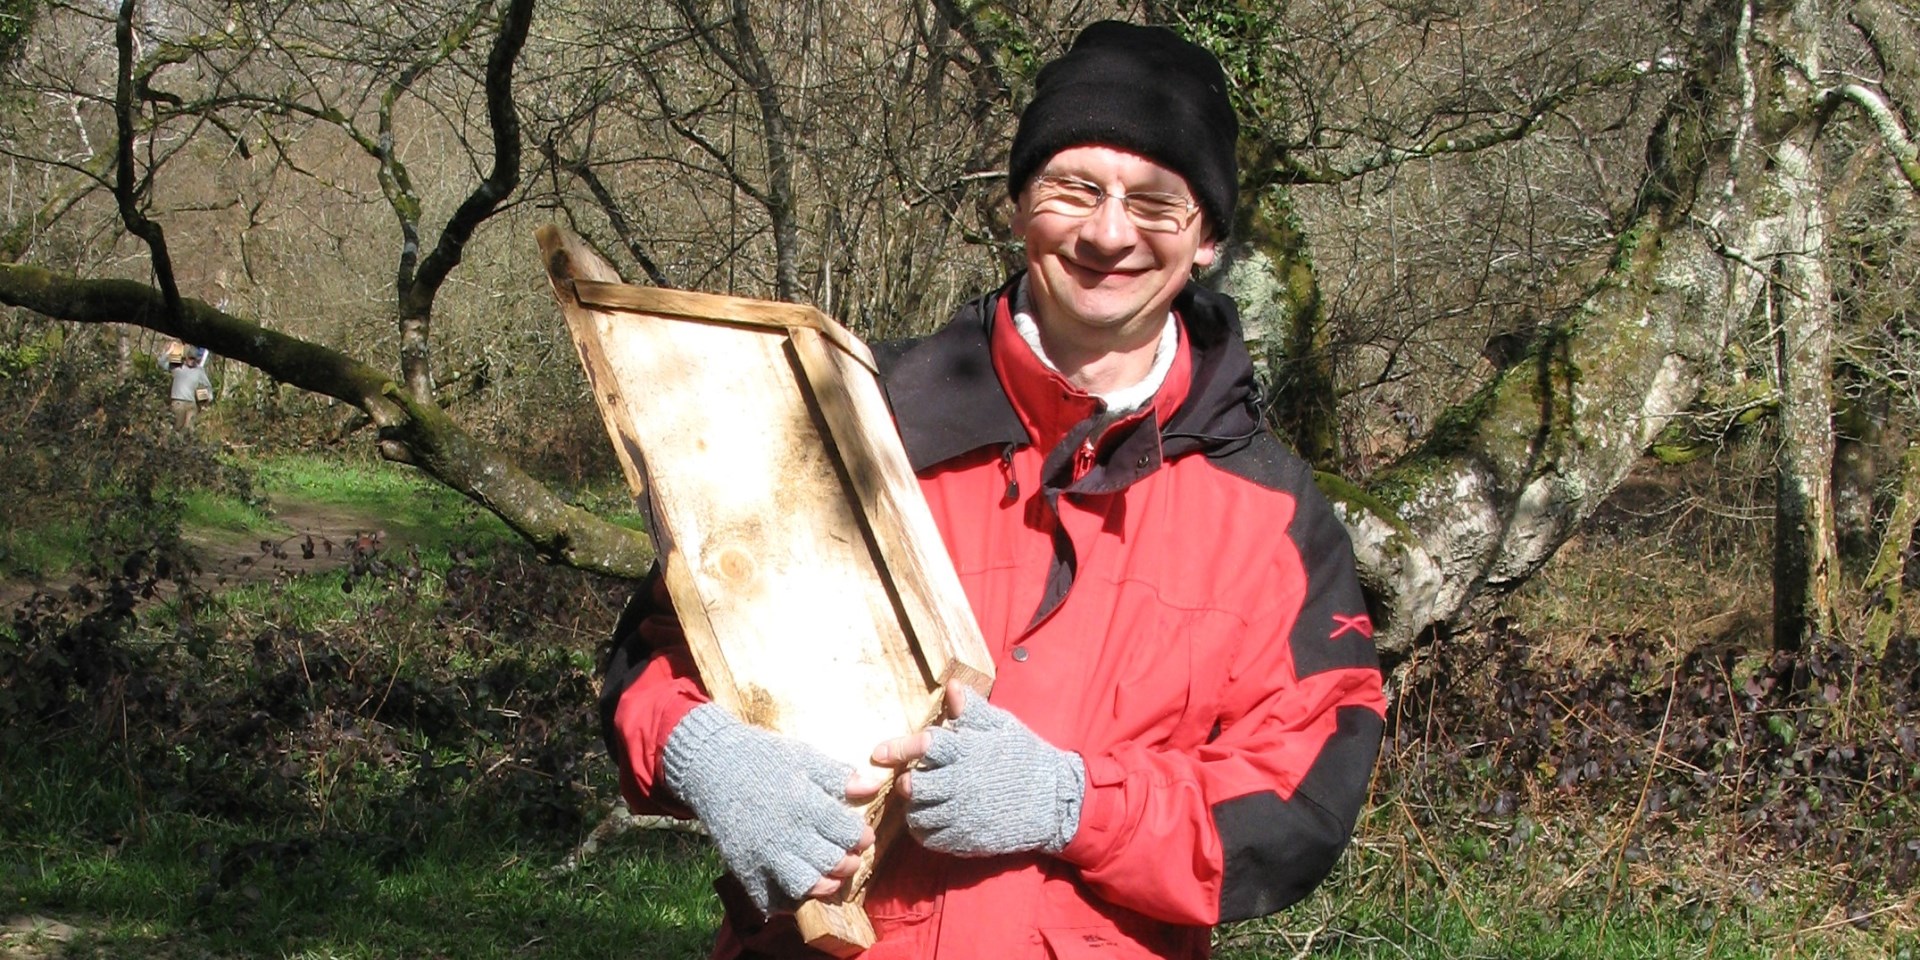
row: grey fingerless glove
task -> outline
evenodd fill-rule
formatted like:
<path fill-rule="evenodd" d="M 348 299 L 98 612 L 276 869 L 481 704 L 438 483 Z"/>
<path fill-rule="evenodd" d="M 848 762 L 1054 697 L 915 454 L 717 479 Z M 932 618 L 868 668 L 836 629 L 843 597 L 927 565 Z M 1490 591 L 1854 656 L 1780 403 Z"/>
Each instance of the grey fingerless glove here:
<path fill-rule="evenodd" d="M 959 716 L 944 726 L 930 728 L 931 744 L 919 768 L 912 771 L 907 821 L 912 834 L 929 849 L 965 856 L 985 856 L 1030 851 L 1061 852 L 1078 829 L 1086 782 L 1085 766 L 1078 754 L 1049 745 L 1009 713 L 969 689 Z"/>
<path fill-rule="evenodd" d="M 717 704 L 706 703 L 686 714 L 668 737 L 663 758 L 666 785 L 704 822 L 724 861 L 763 913 L 797 904 L 861 839 L 864 823 L 843 800 L 852 768 L 801 742 L 742 723 Z"/>

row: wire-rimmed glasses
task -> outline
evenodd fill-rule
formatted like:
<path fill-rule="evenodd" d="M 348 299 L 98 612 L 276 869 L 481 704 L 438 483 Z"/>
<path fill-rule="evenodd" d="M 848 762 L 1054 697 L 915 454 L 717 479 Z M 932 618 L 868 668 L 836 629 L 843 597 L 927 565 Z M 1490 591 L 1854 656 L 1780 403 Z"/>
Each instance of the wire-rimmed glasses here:
<path fill-rule="evenodd" d="M 1189 225 L 1200 208 L 1191 198 L 1177 194 L 1158 192 L 1110 193 L 1097 184 L 1077 177 L 1058 175 L 1039 175 L 1031 180 L 1031 204 L 1034 211 L 1075 218 L 1083 218 L 1094 214 L 1106 199 L 1119 201 L 1133 224 L 1142 231 L 1161 233 L 1179 233 Z"/>

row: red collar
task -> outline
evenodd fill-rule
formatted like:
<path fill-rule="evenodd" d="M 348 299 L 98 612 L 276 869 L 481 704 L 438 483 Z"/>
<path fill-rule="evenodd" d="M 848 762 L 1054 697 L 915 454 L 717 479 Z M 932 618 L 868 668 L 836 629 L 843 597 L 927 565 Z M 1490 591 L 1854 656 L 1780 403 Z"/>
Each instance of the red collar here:
<path fill-rule="evenodd" d="M 1001 296 L 991 326 L 990 341 L 993 364 L 1003 388 L 1035 446 L 1042 451 L 1051 451 L 1072 428 L 1101 412 L 1103 404 L 1042 361 L 1020 335 L 1010 316 L 1012 296 Z M 1108 434 L 1115 428 L 1141 420 L 1149 408 L 1155 413 L 1157 424 L 1164 425 L 1187 396 L 1192 381 L 1191 350 L 1185 326 L 1176 319 L 1177 352 L 1166 377 L 1150 404 L 1109 426 Z"/>

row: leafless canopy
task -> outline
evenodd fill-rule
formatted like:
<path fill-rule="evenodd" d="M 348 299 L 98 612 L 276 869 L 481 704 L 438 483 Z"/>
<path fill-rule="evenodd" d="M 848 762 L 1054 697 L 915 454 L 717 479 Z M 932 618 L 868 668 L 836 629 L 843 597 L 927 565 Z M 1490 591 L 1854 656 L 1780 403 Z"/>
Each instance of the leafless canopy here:
<path fill-rule="evenodd" d="M 1664 431 L 1711 421 L 1715 397 L 1779 408 L 1781 499 L 1809 505 L 1802 595 L 1815 627 L 1832 582 L 1822 511 L 1837 358 L 1850 395 L 1912 409 L 1913 210 L 1920 183 L 1914 136 L 1920 93 L 1915 17 L 1905 0 L 1806 2 L 1591 0 L 1566 4 L 1306 0 L 1257 10 L 1220 0 L 776 4 L 757 0 L 409 0 L 405 3 L 49 0 L 7 71 L 0 146 L 9 183 L 0 246 L 0 301 L 68 322 L 133 324 L 198 341 L 282 381 L 353 404 L 378 428 L 380 447 L 483 503 L 560 561 L 625 574 L 645 565 L 645 540 L 574 508 L 519 469 L 511 421 L 590 409 L 531 248 L 532 227 L 556 219 L 588 238 L 635 281 L 811 302 L 874 338 L 924 331 L 1019 260 L 1007 232 L 1003 153 L 1035 70 L 1092 18 L 1116 15 L 1170 24 L 1221 53 L 1242 115 L 1243 207 L 1224 266 L 1206 279 L 1235 293 L 1276 401 L 1271 420 L 1320 468 L 1356 536 L 1388 649 L 1404 649 L 1536 572 Z M 457 420 L 447 411 L 448 387 L 486 365 L 514 370 Z"/>

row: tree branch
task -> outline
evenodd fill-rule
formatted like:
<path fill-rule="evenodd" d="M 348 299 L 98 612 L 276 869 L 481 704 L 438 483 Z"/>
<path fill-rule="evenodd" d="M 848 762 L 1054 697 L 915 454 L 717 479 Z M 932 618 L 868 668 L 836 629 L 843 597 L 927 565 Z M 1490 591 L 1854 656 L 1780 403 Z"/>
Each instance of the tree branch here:
<path fill-rule="evenodd" d="M 120 216 L 128 231 L 145 242 L 149 249 L 153 272 L 161 288 L 167 313 L 176 317 L 182 312 L 181 300 L 162 226 L 146 217 L 140 203 L 146 191 L 147 181 L 136 177 L 134 113 L 136 109 L 132 19 L 136 0 L 123 0 L 116 21 L 117 78 L 115 102 L 116 139 L 114 195 Z"/>
<path fill-rule="evenodd" d="M 1920 124 L 1920 28 L 1915 27 L 1915 13 L 1910 2 L 1903 5 L 1909 9 L 1893 9 L 1885 0 L 1855 0 L 1848 11 L 1848 20 L 1862 35 L 1881 70 L 1879 87 L 1887 92 L 1893 108 L 1901 115 L 1904 125 L 1910 129 Z"/>
<path fill-rule="evenodd" d="M 1514 119 L 1506 125 L 1496 125 L 1472 135 L 1457 134 L 1457 126 L 1410 146 L 1387 144 L 1354 163 L 1300 163 L 1277 148 L 1253 165 L 1244 178 L 1243 188 L 1250 193 L 1272 185 L 1337 185 L 1379 170 L 1420 159 L 1478 152 L 1525 138 L 1545 119 L 1576 98 L 1654 74 L 1676 71 L 1679 63 L 1664 59 L 1623 64 L 1591 78 L 1571 84 L 1537 98 L 1520 111 L 1508 114 Z"/>
<path fill-rule="evenodd" d="M 1873 90 L 1859 84 L 1847 84 L 1825 91 L 1821 97 L 1821 108 L 1823 115 L 1829 113 L 1841 103 L 1852 103 L 1865 113 L 1905 179 L 1916 192 L 1920 194 L 1920 147 L 1908 135 L 1900 119 L 1883 98 Z"/>
<path fill-rule="evenodd" d="M 673 286 L 666 274 L 647 253 L 614 196 L 588 162 L 565 160 L 559 157 L 557 147 L 550 142 L 542 145 L 542 151 L 554 168 L 569 173 L 585 184 L 620 240 L 654 285 L 664 287 Z"/>
<path fill-rule="evenodd" d="M 385 372 L 332 349 L 274 331 L 192 299 L 184 300 L 178 313 L 169 310 L 161 293 L 146 285 L 126 280 L 81 280 L 28 265 L 0 264 L 0 303 L 26 308 L 58 320 L 82 323 L 129 323 L 203 346 L 300 389 L 332 397 L 361 409 L 378 424 L 383 455 L 412 464 L 493 512 L 549 559 L 577 568 L 627 578 L 640 578 L 652 563 L 653 549 L 646 535 L 612 524 L 566 502 L 507 458 L 476 440 L 437 406 L 414 400 Z"/>

